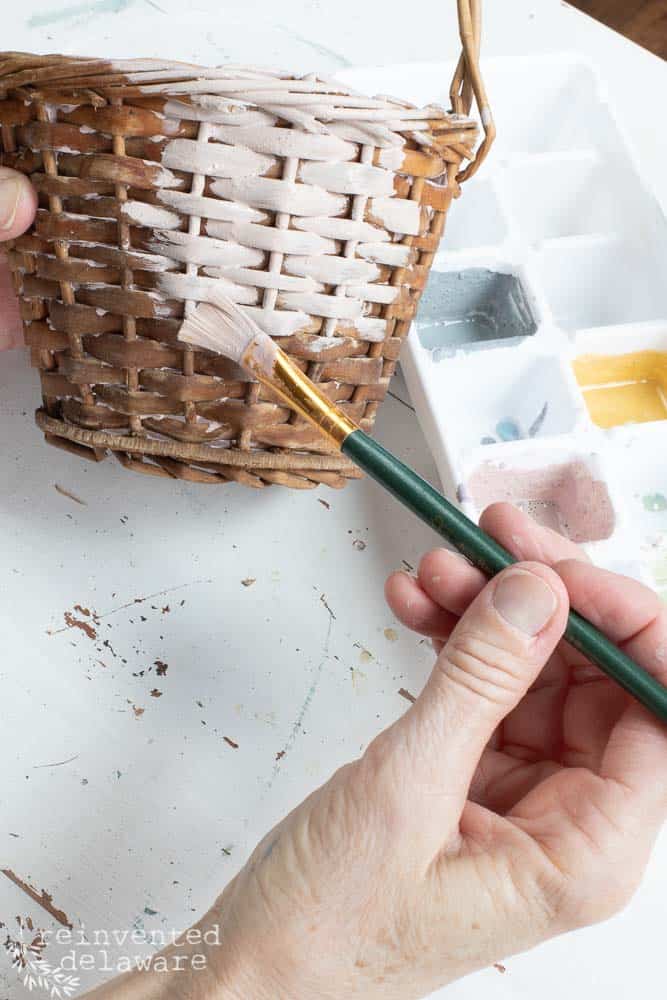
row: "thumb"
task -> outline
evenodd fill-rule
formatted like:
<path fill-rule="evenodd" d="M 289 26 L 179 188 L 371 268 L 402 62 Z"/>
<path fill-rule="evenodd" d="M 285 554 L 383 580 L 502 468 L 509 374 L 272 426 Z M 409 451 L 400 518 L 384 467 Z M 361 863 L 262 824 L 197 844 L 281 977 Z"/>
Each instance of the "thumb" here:
<path fill-rule="evenodd" d="M 427 684 L 416 702 L 397 724 L 403 746 L 408 747 L 413 784 L 443 803 L 447 817 L 437 807 L 434 811 L 441 843 L 444 821 L 458 821 L 483 750 L 501 721 L 520 701 L 552 653 L 565 628 L 569 603 L 565 586 L 557 574 L 543 564 L 527 562 L 506 569 L 488 583 L 462 616 L 442 650 Z"/>
<path fill-rule="evenodd" d="M 12 239 L 20 235 L 29 227 L 33 220 L 37 205 L 37 194 L 27 178 L 19 172 L 0 166 L 0 242 Z"/>

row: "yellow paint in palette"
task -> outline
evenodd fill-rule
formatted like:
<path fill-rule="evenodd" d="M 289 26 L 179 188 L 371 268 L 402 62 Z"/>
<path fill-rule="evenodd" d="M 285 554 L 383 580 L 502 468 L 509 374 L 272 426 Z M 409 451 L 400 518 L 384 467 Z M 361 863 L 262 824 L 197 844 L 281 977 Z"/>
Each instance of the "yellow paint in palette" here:
<path fill-rule="evenodd" d="M 667 419 L 667 352 L 647 350 L 639 352 L 617 355 L 606 355 L 592 354 L 579 356 L 573 363 L 575 376 L 582 389 L 591 418 L 596 425 L 606 428 L 629 423 L 637 423 Z"/>

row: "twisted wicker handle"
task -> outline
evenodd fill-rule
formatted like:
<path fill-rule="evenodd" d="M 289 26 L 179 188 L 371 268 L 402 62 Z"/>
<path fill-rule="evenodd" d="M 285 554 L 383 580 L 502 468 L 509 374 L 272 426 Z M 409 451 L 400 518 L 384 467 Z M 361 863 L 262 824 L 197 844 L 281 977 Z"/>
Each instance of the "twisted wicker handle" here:
<path fill-rule="evenodd" d="M 475 173 L 487 155 L 496 135 L 496 130 L 479 66 L 479 58 L 481 38 L 481 0 L 457 0 L 459 29 L 462 46 L 462 51 L 450 87 L 450 96 L 453 110 L 459 114 L 468 115 L 472 105 L 473 95 L 475 100 L 484 132 L 484 138 L 477 150 L 475 157 L 456 177 L 459 183 L 464 181 Z"/>

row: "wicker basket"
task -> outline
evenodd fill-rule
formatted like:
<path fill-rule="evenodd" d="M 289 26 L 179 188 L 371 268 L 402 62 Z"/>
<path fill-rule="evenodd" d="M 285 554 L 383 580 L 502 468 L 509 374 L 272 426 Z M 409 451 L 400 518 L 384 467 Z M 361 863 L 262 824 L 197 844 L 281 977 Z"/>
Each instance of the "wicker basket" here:
<path fill-rule="evenodd" d="M 42 404 L 35 417 L 49 442 L 95 461 L 112 452 L 126 467 L 149 474 L 213 483 L 233 480 L 256 488 L 272 482 L 291 487 L 341 486 L 358 472 L 314 431 L 228 360 L 175 340 L 183 316 L 221 282 L 319 385 L 368 431 L 386 391 L 441 236 L 449 203 L 485 154 L 492 137 L 491 121 L 478 71 L 479 11 L 476 0 L 459 0 L 463 53 L 452 86 L 453 114 L 434 106 L 422 110 L 392 98 L 364 98 L 330 81 L 238 67 L 212 69 L 155 60 L 119 62 L 57 56 L 0 53 L 1 164 L 26 172 L 38 191 L 40 205 L 33 229 L 12 244 L 8 255 L 21 305 L 25 338 L 41 376 Z M 478 128 L 467 116 L 475 95 L 486 135 L 473 160 Z"/>

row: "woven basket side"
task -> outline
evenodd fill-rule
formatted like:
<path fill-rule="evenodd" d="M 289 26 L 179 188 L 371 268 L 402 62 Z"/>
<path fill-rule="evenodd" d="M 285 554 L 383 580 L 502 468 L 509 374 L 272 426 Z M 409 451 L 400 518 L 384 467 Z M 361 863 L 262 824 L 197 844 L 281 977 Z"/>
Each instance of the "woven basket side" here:
<path fill-rule="evenodd" d="M 109 450 L 128 467 L 152 474 L 209 482 L 233 480 L 253 487 L 276 482 L 296 488 L 342 484 L 357 471 L 299 418 L 229 361 L 175 340 L 182 318 L 220 282 L 236 301 L 241 302 L 310 377 L 368 431 L 386 390 L 440 239 L 462 161 L 472 159 L 476 136 L 475 123 L 437 108 L 417 109 L 397 100 L 362 98 L 324 80 L 300 79 L 237 68 L 209 71 L 167 64 L 111 64 L 98 61 L 0 56 L 0 117 L 4 164 L 26 172 L 39 192 L 40 206 L 33 231 L 15 242 L 10 258 L 33 362 L 40 370 L 43 402 L 37 418 L 49 441 L 99 460 Z"/>

